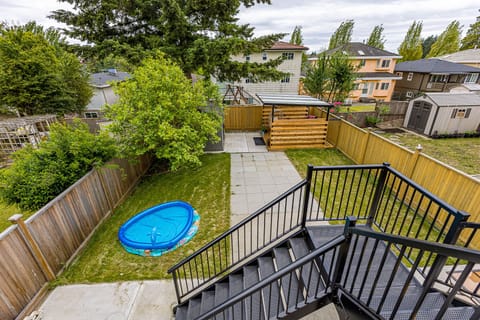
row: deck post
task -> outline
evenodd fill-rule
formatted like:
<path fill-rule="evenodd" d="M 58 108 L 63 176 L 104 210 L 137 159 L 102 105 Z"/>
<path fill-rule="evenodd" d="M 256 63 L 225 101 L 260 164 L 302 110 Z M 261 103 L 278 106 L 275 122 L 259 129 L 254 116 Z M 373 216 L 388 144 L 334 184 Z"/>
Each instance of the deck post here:
<path fill-rule="evenodd" d="M 372 203 L 369 210 L 369 215 L 366 222 L 367 226 L 371 226 L 374 220 L 380 201 L 386 180 L 388 169 L 390 165 L 390 164 L 385 162 L 384 164 L 383 162 L 383 167 L 377 184 L 373 198 Z"/>
<path fill-rule="evenodd" d="M 305 191 L 302 212 L 302 228 L 303 230 L 306 226 L 306 222 L 308 213 L 308 206 L 310 199 L 310 193 L 311 185 L 313 170 L 313 165 L 309 164 L 307 166 L 307 175 L 305 180 L 307 181 L 306 188 L 305 186 Z"/>
<path fill-rule="evenodd" d="M 345 223 L 344 232 L 345 242 L 341 244 L 340 248 L 338 252 L 338 256 L 335 268 L 333 271 L 333 275 L 332 279 L 333 283 L 331 283 L 332 291 L 334 300 L 338 302 L 339 299 L 338 294 L 338 290 L 341 285 L 341 282 L 343 273 L 347 259 L 349 249 L 352 235 L 350 228 L 355 227 L 357 221 L 356 217 L 352 216 L 348 216 Z"/>

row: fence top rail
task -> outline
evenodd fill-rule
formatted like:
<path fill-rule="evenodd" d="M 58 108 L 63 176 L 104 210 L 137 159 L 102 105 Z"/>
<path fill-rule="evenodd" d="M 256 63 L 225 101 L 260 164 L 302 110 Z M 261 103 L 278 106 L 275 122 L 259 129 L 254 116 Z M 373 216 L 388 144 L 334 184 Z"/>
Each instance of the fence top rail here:
<path fill-rule="evenodd" d="M 171 273 L 189 261 L 192 260 L 210 247 L 220 242 L 229 235 L 231 234 L 270 208 L 286 198 L 292 193 L 300 189 L 308 183 L 306 180 L 303 180 L 291 188 L 283 194 L 279 196 L 250 215 L 231 228 L 215 238 L 215 239 L 205 245 L 199 249 L 192 255 L 180 261 L 169 269 L 167 273 Z"/>
<path fill-rule="evenodd" d="M 456 216 L 469 216 L 469 214 L 460 211 L 449 204 L 437 196 L 430 192 L 420 185 L 411 179 L 407 177 L 397 170 L 387 165 L 387 170 L 406 183 L 410 186 L 414 188 L 418 191 L 423 195 L 435 201 L 435 203 L 447 211 Z"/>
<path fill-rule="evenodd" d="M 369 230 L 364 227 L 348 227 L 347 232 L 363 236 L 393 243 L 427 251 L 432 252 L 445 257 L 450 257 L 467 260 L 476 263 L 480 263 L 480 252 L 476 250 L 453 245 L 428 241 L 419 239 L 415 239 L 397 235 L 393 235 Z"/>
<path fill-rule="evenodd" d="M 342 244 L 346 239 L 344 235 L 339 235 L 327 243 L 304 256 L 280 270 L 272 274 L 228 300 L 203 315 L 199 319 L 208 319 L 210 318 L 219 312 L 228 308 L 239 302 L 280 279 L 306 264 L 317 259 L 321 255 L 326 253 Z"/>

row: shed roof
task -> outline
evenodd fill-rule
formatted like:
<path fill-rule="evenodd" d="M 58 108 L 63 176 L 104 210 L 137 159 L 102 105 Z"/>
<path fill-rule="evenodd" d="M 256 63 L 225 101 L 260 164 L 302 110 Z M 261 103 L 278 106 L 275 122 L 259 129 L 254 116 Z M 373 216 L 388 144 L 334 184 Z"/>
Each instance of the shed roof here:
<path fill-rule="evenodd" d="M 431 99 L 434 103 L 440 107 L 453 106 L 480 106 L 480 96 L 476 94 L 472 93 L 425 93 L 425 95 Z"/>
<path fill-rule="evenodd" d="M 433 59 L 423 59 L 412 61 L 407 61 L 399 63 L 395 67 L 395 72 L 406 72 L 429 73 L 450 74 L 473 73 L 479 73 L 480 69 L 472 67 L 457 63 L 431 58 Z"/>
<path fill-rule="evenodd" d="M 301 106 L 313 106 L 328 107 L 332 106 L 331 104 L 321 100 L 305 95 L 283 95 L 261 94 L 257 94 L 257 96 L 263 105 L 278 105 Z"/>

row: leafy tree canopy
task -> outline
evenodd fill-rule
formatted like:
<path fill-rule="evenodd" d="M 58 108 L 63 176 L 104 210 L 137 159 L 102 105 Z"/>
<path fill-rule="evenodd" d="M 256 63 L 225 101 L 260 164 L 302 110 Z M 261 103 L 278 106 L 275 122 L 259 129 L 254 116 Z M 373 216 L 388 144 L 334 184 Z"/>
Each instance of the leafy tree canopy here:
<path fill-rule="evenodd" d="M 421 33 L 423 24 L 422 21 L 414 21 L 411 26 L 410 26 L 404 39 L 400 45 L 399 49 L 399 53 L 402 57 L 401 61 L 411 61 L 421 59 L 422 55 L 422 48 Z"/>
<path fill-rule="evenodd" d="M 300 26 L 295 26 L 294 30 L 291 35 L 290 42 L 292 44 L 298 45 L 302 45 L 303 44 L 302 27 Z"/>
<path fill-rule="evenodd" d="M 220 106 L 221 99 L 218 95 L 218 88 L 214 86 L 208 81 L 197 81 L 194 85 L 184 74 L 181 68 L 165 57 L 161 53 L 157 53 L 155 57 L 146 59 L 134 72 L 132 78 L 127 81 L 116 84 L 115 89 L 120 98 L 119 102 L 106 108 L 106 116 L 113 121 L 109 128 L 118 140 L 122 156 L 134 157 L 148 153 L 155 155 L 158 159 L 167 160 L 171 169 L 175 170 L 183 166 L 200 164 L 199 158 L 208 139 L 214 138 L 221 124 L 221 119 L 218 114 L 207 110 L 209 106 Z"/>
<path fill-rule="evenodd" d="M 0 196 L 10 204 L 16 203 L 21 208 L 27 210 L 37 210 L 49 202 L 84 175 L 95 166 L 100 166 L 115 155 L 115 144 L 106 134 L 94 135 L 89 132 L 87 125 L 78 121 L 69 126 L 61 124 L 52 125 L 49 139 L 41 143 L 38 149 L 34 149 L 29 145 L 13 154 L 13 165 L 0 172 Z"/>
<path fill-rule="evenodd" d="M 352 41 L 351 40 L 354 24 L 354 20 L 346 20 L 345 22 L 344 20 L 332 35 L 329 42 L 329 46 L 328 49 L 330 50 L 340 46 L 348 43 Z"/>
<path fill-rule="evenodd" d="M 92 95 L 92 91 L 88 83 L 89 77 L 76 56 L 68 52 L 64 48 L 65 43 L 57 31 L 51 28 L 45 29 L 32 22 L 22 26 L 12 26 L 4 25 L 0 27 L 0 105 L 6 106 L 17 109 L 21 114 L 27 115 L 51 113 L 61 114 L 73 112 L 80 112 L 88 103 Z"/>
<path fill-rule="evenodd" d="M 132 63 L 139 64 L 144 57 L 142 52 L 159 49 L 182 68 L 185 74 L 200 73 L 206 76 L 213 75 L 221 81 L 227 80 L 236 81 L 255 73 L 260 80 L 279 80 L 283 74 L 274 70 L 283 60 L 272 60 L 260 67 L 256 64 L 231 61 L 231 55 L 248 54 L 268 48 L 276 41 L 282 38 L 285 34 L 277 34 L 253 38 L 253 28 L 247 24 L 239 25 L 236 17 L 240 6 L 250 7 L 257 3 L 270 3 L 270 0 L 235 0 L 231 1 L 215 0 L 208 1 L 188 0 L 153 0 L 149 1 L 139 0 L 127 1 L 105 0 L 58 0 L 73 4 L 74 10 L 56 10 L 50 16 L 68 25 L 66 35 L 89 43 L 90 47 L 84 52 L 97 56 L 100 60 L 111 54 L 128 57 Z"/>
<path fill-rule="evenodd" d="M 422 39 L 422 49 L 423 53 L 422 54 L 422 58 L 425 58 L 429 53 L 431 49 L 431 47 L 436 41 L 438 37 L 437 35 L 431 35 L 424 39 Z"/>
<path fill-rule="evenodd" d="M 356 76 L 357 67 L 352 64 L 348 56 L 342 53 L 338 52 L 328 56 L 324 53 L 319 55 L 316 64 L 309 67 L 306 72 L 306 76 L 304 80 L 304 87 L 309 94 L 315 97 L 324 99 L 330 102 L 337 101 L 343 101 L 348 95 L 353 86 Z"/>
<path fill-rule="evenodd" d="M 459 51 L 460 45 L 461 27 L 459 21 L 452 21 L 447 27 L 438 37 L 436 41 L 432 45 L 429 53 L 426 57 L 435 57 Z"/>
<path fill-rule="evenodd" d="M 480 17 L 477 17 L 477 21 L 474 23 L 470 25 L 465 37 L 461 40 L 461 50 L 471 49 L 476 48 L 480 48 Z"/>
<path fill-rule="evenodd" d="M 383 25 L 376 25 L 372 31 L 367 41 L 367 45 L 380 49 L 384 49 L 384 45 L 386 41 L 383 35 L 384 28 Z"/>

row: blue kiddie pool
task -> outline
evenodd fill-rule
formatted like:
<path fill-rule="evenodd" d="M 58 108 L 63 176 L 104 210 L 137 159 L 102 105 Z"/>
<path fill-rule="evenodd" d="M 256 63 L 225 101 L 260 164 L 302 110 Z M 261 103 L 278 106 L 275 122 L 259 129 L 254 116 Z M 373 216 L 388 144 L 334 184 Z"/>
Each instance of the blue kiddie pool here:
<path fill-rule="evenodd" d="M 136 215 L 123 224 L 120 228 L 118 234 L 119 239 L 122 245 L 128 252 L 143 256 L 159 256 L 175 249 L 189 241 L 197 233 L 200 218 L 198 214 L 190 204 L 182 201 L 173 201 L 157 205 L 145 210 Z"/>

